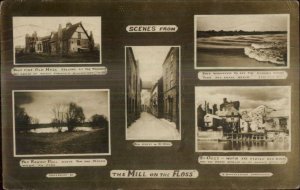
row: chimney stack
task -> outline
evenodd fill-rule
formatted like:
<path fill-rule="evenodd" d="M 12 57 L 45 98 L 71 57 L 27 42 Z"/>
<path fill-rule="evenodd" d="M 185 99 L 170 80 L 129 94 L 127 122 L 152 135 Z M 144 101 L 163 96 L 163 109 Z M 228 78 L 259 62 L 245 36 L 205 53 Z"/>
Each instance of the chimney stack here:
<path fill-rule="evenodd" d="M 58 29 L 58 33 L 57 37 L 58 35 L 57 49 L 60 54 L 62 54 L 62 27 L 60 23 L 59 25 Z"/>
<path fill-rule="evenodd" d="M 218 104 L 214 104 L 213 107 L 213 114 L 216 115 L 217 110 L 218 112 L 217 105 Z"/>
<path fill-rule="evenodd" d="M 32 35 L 33 38 L 37 38 L 37 32 L 35 30 L 34 33 Z"/>
<path fill-rule="evenodd" d="M 60 38 L 62 35 L 62 28 L 61 24 L 59 24 L 58 31 L 58 37 Z"/>
<path fill-rule="evenodd" d="M 67 22 L 69 23 L 66 23 L 66 27 L 67 29 L 71 26 L 72 26 L 71 22 Z"/>

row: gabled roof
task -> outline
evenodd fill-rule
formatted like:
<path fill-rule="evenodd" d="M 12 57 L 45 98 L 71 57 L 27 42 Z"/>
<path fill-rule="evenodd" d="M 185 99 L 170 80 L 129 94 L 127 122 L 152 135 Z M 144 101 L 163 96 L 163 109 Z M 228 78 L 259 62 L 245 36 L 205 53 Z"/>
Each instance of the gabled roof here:
<path fill-rule="evenodd" d="M 267 115 L 267 118 L 288 118 L 289 116 L 288 111 L 286 110 L 278 110 L 274 111 Z"/>
<path fill-rule="evenodd" d="M 40 37 L 41 42 L 42 41 L 51 39 L 52 34 L 50 34 L 50 35 L 42 37 Z"/>
<path fill-rule="evenodd" d="M 82 25 L 80 21 L 79 23 L 74 24 L 70 26 L 67 28 L 63 28 L 62 31 L 62 40 L 66 40 L 70 39 L 78 27 L 81 26 L 83 29 L 88 38 L 90 38 L 86 31 Z M 58 37 L 58 32 L 55 32 L 53 35 L 53 36 L 50 41 L 51 42 L 57 41 Z"/>
<path fill-rule="evenodd" d="M 52 42 L 57 41 L 58 35 L 56 31 L 55 33 L 54 31 L 53 36 L 50 40 L 50 42 Z"/>
<path fill-rule="evenodd" d="M 67 28 L 63 28 L 62 31 L 62 39 L 64 40 L 69 39 L 71 38 L 73 34 L 76 30 L 78 27 L 79 25 L 80 27 L 81 23 L 77 23 L 75 24 L 74 24 Z"/>

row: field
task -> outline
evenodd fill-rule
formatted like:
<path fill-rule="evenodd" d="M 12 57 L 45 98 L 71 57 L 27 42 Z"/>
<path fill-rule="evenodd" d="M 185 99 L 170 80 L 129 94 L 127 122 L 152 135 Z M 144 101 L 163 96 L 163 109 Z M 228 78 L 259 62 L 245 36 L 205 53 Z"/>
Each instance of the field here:
<path fill-rule="evenodd" d="M 82 154 L 108 153 L 109 148 L 108 141 L 108 133 L 104 128 L 86 132 L 85 131 L 75 132 L 47 133 L 16 133 L 16 155 L 31 155 L 54 154 Z"/>
<path fill-rule="evenodd" d="M 31 63 L 87 63 L 85 62 L 92 63 L 99 63 L 100 61 L 99 51 L 95 51 L 91 52 L 84 52 L 68 55 L 59 56 L 59 55 L 42 54 L 38 54 L 34 53 L 28 54 L 22 53 L 16 54 L 15 61 L 17 63 L 24 63 L 22 64 Z"/>

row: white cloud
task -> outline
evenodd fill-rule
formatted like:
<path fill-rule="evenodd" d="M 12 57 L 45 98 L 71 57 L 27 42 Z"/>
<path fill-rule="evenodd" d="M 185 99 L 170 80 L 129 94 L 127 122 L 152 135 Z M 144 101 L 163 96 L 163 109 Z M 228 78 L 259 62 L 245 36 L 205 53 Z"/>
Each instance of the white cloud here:
<path fill-rule="evenodd" d="M 108 93 L 105 91 L 79 91 L 73 90 L 75 91 L 39 91 L 28 93 L 32 98 L 32 102 L 25 104 L 19 106 L 25 108 L 25 110 L 31 117 L 38 118 L 41 123 L 50 123 L 53 117 L 51 110 L 55 104 L 60 103 L 64 103 L 69 104 L 67 103 L 73 102 L 82 107 L 85 115 L 86 119 L 89 119 L 92 115 L 97 114 L 103 115 L 107 117 L 108 115 Z M 23 93 L 21 92 L 15 92 L 18 93 Z"/>
<path fill-rule="evenodd" d="M 209 102 L 210 105 L 217 104 L 218 108 L 223 101 L 223 98 L 227 98 L 228 101 L 240 101 L 240 109 L 252 109 L 257 107 L 261 105 L 266 105 L 272 108 L 277 109 L 288 109 L 290 105 L 289 100 L 290 92 L 289 87 L 284 86 L 262 87 L 264 86 L 258 87 L 239 87 L 227 86 L 225 87 L 196 87 L 195 90 L 196 106 L 202 104 L 203 106 L 205 101 Z"/>
<path fill-rule="evenodd" d="M 253 15 L 202 15 L 197 17 L 197 30 L 200 31 L 214 30 L 219 31 L 219 30 L 232 31 L 237 30 L 254 31 L 287 31 L 287 15 L 279 15 L 281 14 L 273 15 L 274 14 L 268 15 L 269 14 L 261 15 L 257 15 L 251 14 Z"/>

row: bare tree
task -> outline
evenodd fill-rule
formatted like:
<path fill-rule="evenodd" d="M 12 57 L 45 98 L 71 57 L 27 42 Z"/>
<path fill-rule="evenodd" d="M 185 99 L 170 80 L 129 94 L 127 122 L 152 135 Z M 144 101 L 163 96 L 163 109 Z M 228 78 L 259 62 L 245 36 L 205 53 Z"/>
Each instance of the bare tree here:
<path fill-rule="evenodd" d="M 67 117 L 68 105 L 66 104 L 60 103 L 56 103 L 58 104 L 54 104 L 51 110 L 53 114 L 52 125 L 54 127 L 58 129 L 58 132 L 61 132 L 62 130 L 63 124 L 64 126 L 67 122 Z"/>
<path fill-rule="evenodd" d="M 63 126 L 67 126 L 68 130 L 69 131 L 73 131 L 73 129 L 77 126 L 81 125 L 84 122 L 85 118 L 82 107 L 79 106 L 75 103 L 72 102 L 68 104 L 58 103 L 54 105 L 53 105 L 52 109 L 53 117 L 52 122 L 51 122 L 53 127 L 57 128 L 59 132 L 61 132 Z"/>

